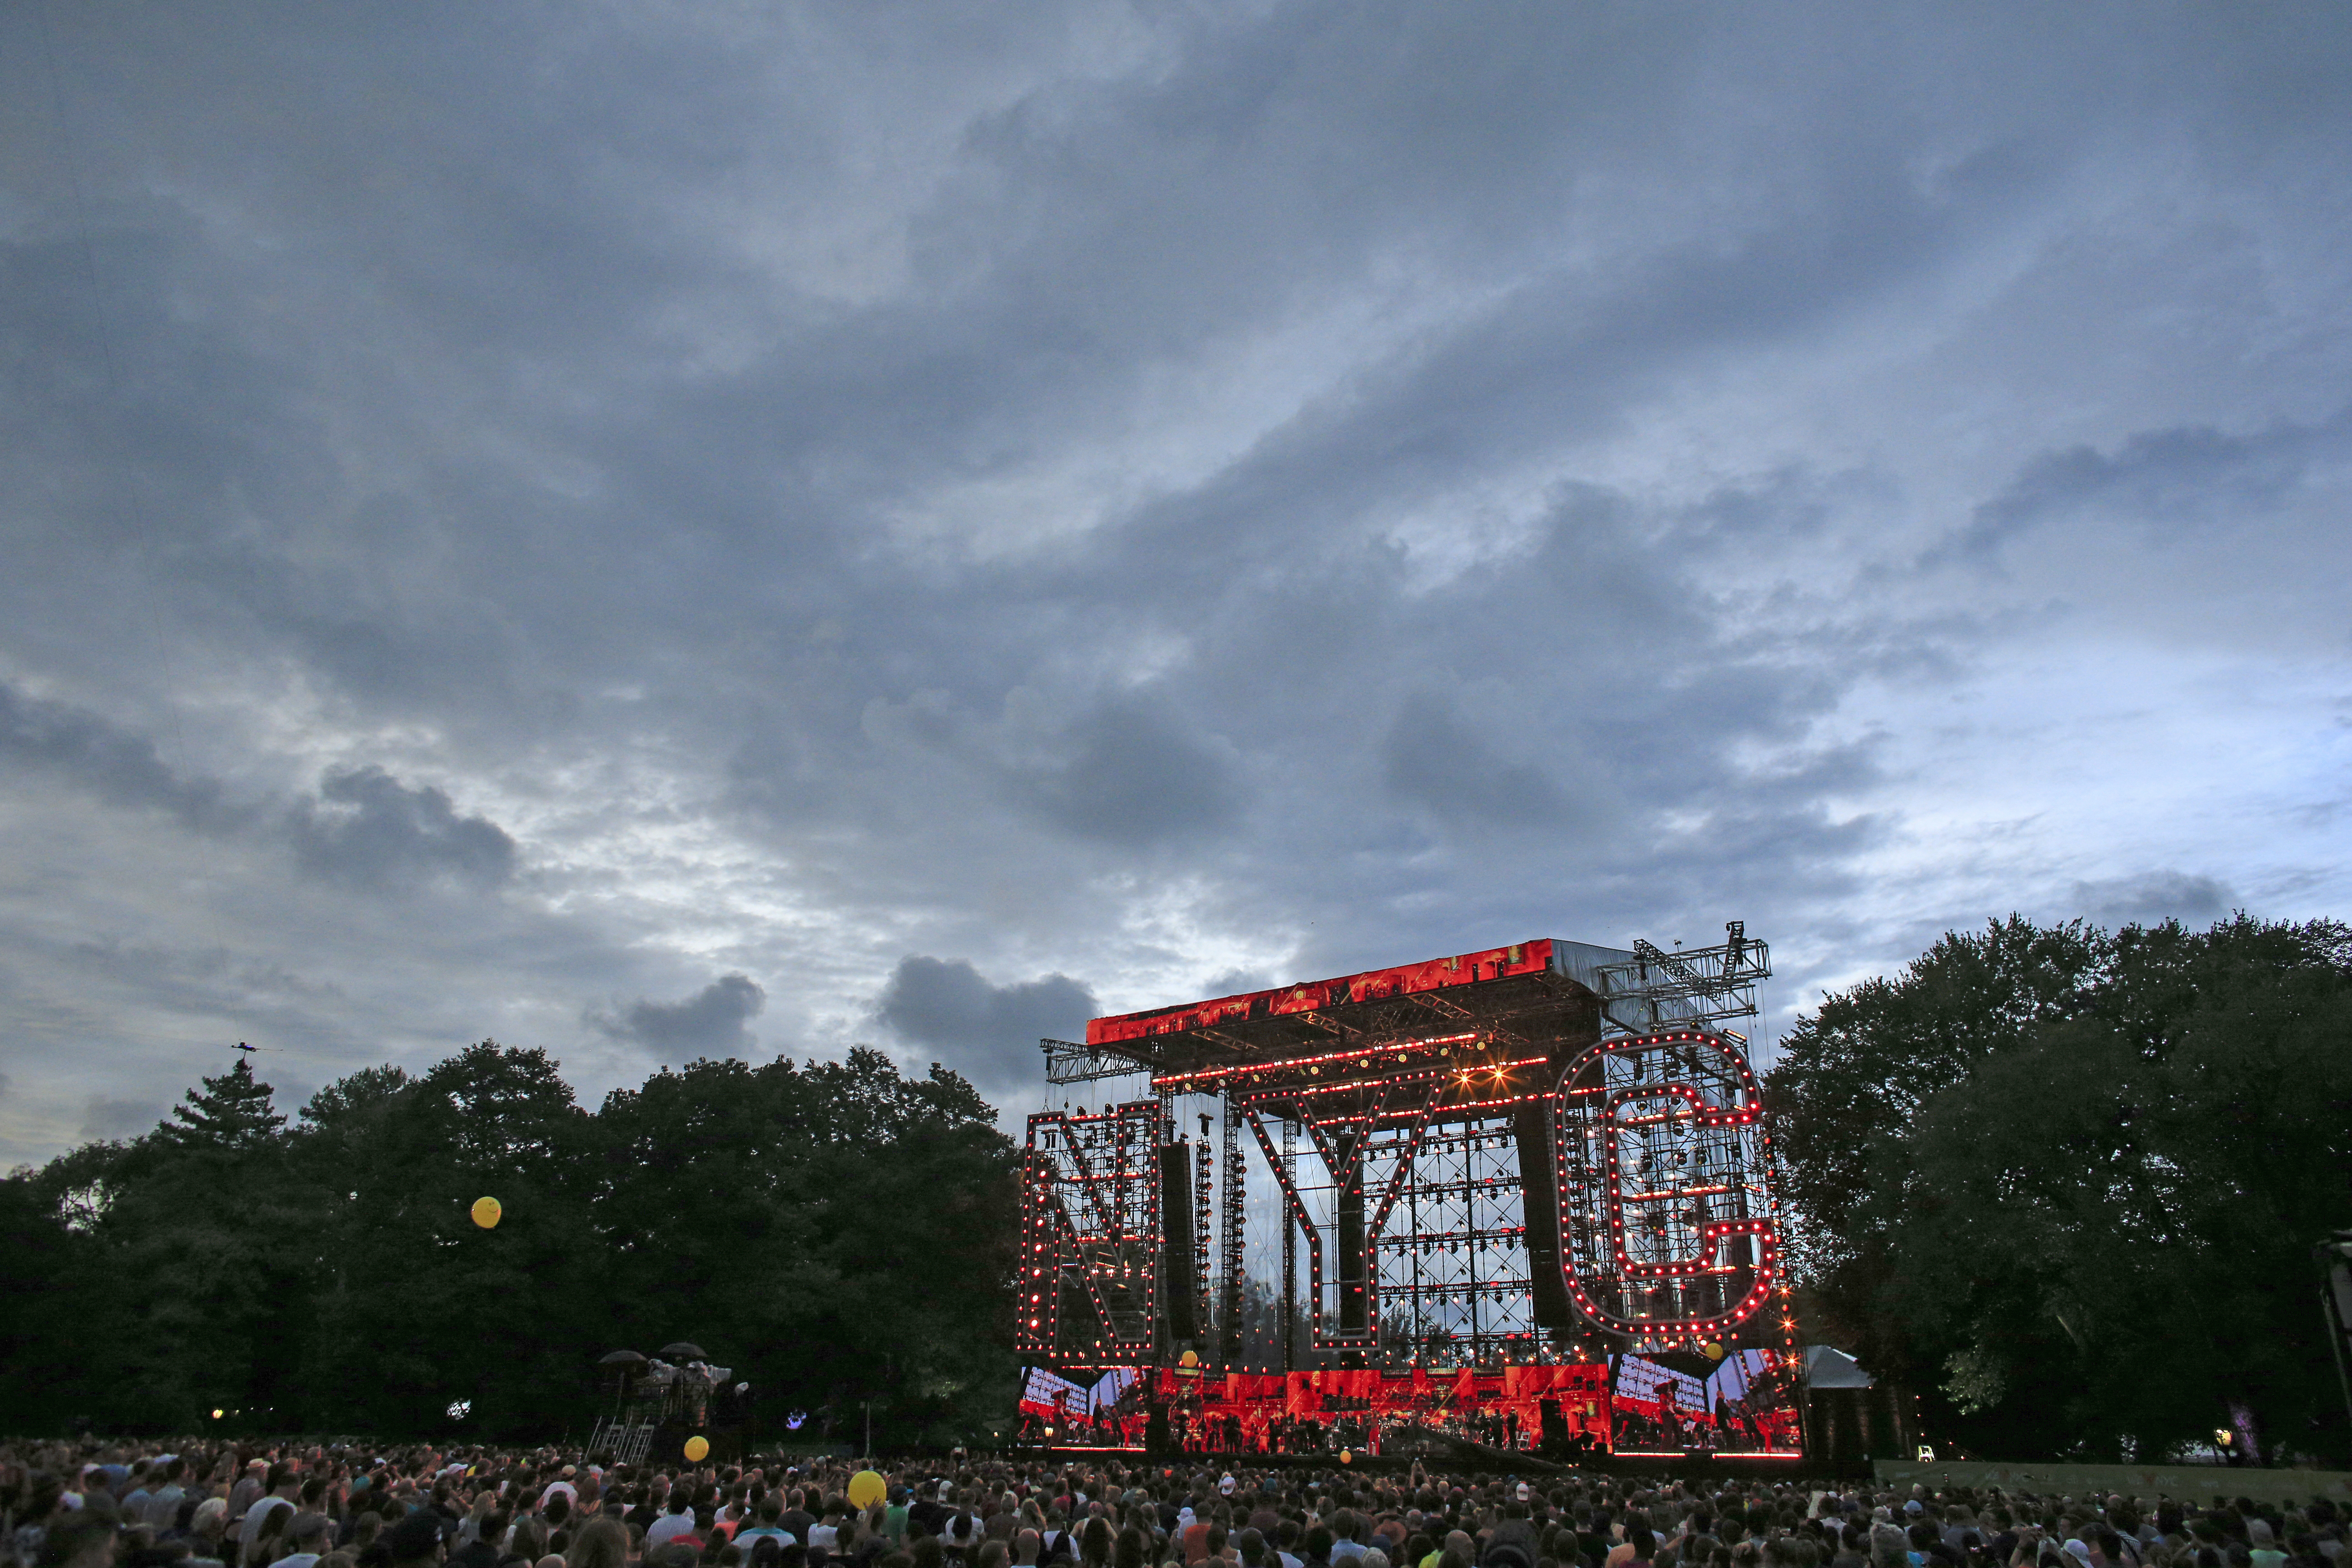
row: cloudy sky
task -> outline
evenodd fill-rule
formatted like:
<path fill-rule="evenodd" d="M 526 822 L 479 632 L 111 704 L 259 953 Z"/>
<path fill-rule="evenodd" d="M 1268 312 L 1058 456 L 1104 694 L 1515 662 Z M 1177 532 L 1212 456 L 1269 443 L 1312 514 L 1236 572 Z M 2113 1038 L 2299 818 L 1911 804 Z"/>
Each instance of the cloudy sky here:
<path fill-rule="evenodd" d="M 1707 942 L 1735 917 L 1775 945 L 1770 1026 L 1988 916 L 2351 915 L 2352 27 L 2341 5 L 992 5 L 25 4 L 0 13 L 0 1162 L 139 1130 L 241 1038 L 290 1099 L 366 1063 L 425 1064 L 473 1038 L 548 1047 L 585 1096 L 702 1054 L 834 1056 L 858 1039 L 961 1068 L 1016 1110 L 1037 1100 L 1034 1038 L 1110 1011 L 1544 935 Z"/>

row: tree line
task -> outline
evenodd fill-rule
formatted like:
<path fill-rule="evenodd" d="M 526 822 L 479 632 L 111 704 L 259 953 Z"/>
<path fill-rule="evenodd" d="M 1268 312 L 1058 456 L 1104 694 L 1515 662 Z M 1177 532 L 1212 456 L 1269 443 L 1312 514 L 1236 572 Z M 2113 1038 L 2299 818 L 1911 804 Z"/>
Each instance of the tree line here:
<path fill-rule="evenodd" d="M 1782 1146 L 1795 1259 L 1814 1331 L 1921 1396 L 1927 1428 L 1989 1458 L 2157 1461 L 2250 1417 L 2267 1450 L 2347 1459 L 2352 1447 L 2312 1252 L 2336 1228 L 2352 1226 L 2352 933 L 2336 922 L 2269 923 L 2240 915 L 2200 932 L 2172 922 L 2107 931 L 2078 921 L 2043 926 L 2014 917 L 1972 933 L 1949 933 L 1903 972 L 1831 995 L 1790 1031 L 1764 1088 Z"/>
<path fill-rule="evenodd" d="M 942 1068 L 911 1079 L 870 1048 L 837 1063 L 698 1061 L 583 1108 L 543 1052 L 482 1042 L 414 1077 L 390 1066 L 352 1073 L 286 1116 L 244 1059 L 204 1084 L 147 1136 L 88 1145 L 0 1182 L 0 1402 L 19 1429 L 170 1430 L 229 1429 L 533 1437 L 588 1430 L 597 1355 L 691 1338 L 753 1385 L 762 1431 L 804 1410 L 814 1434 L 873 1403 L 877 1442 L 980 1438 L 1001 1424 L 1017 1376 L 1009 1334 L 1018 1226 L 1018 1152 L 970 1085 Z M 1991 1458 L 2159 1458 L 2249 1415 L 2273 1447 L 2352 1458 L 2310 1250 L 2352 1217 L 2352 932 L 2336 922 L 2269 923 L 2240 916 L 2205 930 L 2008 920 L 1943 938 L 1902 972 L 1830 995 L 1790 1030 L 1766 1081 L 1808 1331 L 1921 1397 L 1928 1429 Z M 1278 1364 L 1280 1306 L 1261 1285 L 1244 1305 L 1253 1364 Z M 467 1217 L 478 1196 L 498 1197 L 505 1218 L 487 1231 Z"/>
<path fill-rule="evenodd" d="M 245 1060 L 208 1079 L 145 1137 L 89 1144 L 0 1182 L 0 1405 L 18 1430 L 331 1432 L 583 1439 L 599 1407 L 593 1364 L 603 1352 L 692 1339 L 752 1386 L 758 1426 L 777 1436 L 803 1411 L 803 1435 L 846 1430 L 872 1400 L 877 1440 L 944 1441 L 979 1435 L 1014 1385 L 1008 1306 L 1018 1208 L 1015 1152 L 987 1104 L 952 1071 L 907 1078 L 880 1052 L 860 1047 L 841 1063 L 698 1061 L 583 1108 L 544 1052 L 482 1042 L 414 1077 L 393 1066 L 362 1069 L 320 1090 L 289 1120 Z M 504 1216 L 486 1230 L 467 1212 L 478 1196 L 497 1197 Z"/>

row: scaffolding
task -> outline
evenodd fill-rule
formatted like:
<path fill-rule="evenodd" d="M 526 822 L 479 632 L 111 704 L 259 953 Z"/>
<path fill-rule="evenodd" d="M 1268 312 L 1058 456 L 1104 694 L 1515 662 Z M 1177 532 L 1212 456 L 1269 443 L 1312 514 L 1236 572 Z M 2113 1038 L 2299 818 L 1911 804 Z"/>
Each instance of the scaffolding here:
<path fill-rule="evenodd" d="M 1201 1139 L 1194 1168 L 1193 1220 L 1194 1279 L 1196 1286 L 1195 1323 L 1203 1341 L 1212 1341 L 1215 1337 L 1212 1323 L 1213 1291 L 1212 1272 L 1212 1215 L 1214 1199 L 1214 1161 L 1210 1138 L 1213 1118 L 1204 1112 L 1200 1115 Z"/>
<path fill-rule="evenodd" d="M 614 1416 L 599 1418 L 593 1431 L 586 1452 L 592 1456 L 609 1452 L 613 1465 L 633 1466 L 643 1464 L 649 1452 L 658 1426 L 655 1421 Z"/>
<path fill-rule="evenodd" d="M 1246 1172 L 1242 1158 L 1240 1137 L 1242 1116 L 1230 1094 L 1223 1099 L 1221 1115 L 1223 1185 L 1218 1208 L 1220 1234 L 1217 1278 L 1220 1305 L 1219 1317 L 1218 1360 L 1229 1365 L 1238 1363 L 1243 1351 L 1245 1261 Z"/>
<path fill-rule="evenodd" d="M 1029 1117 L 1024 1163 L 1021 1291 L 1016 1320 L 1016 1346 L 1024 1355 L 1062 1366 L 1128 1366 L 1152 1360 L 1160 1347 L 1161 1106 L 1157 1099 L 1125 1103 L 1098 1114 L 1047 1111 Z"/>
<path fill-rule="evenodd" d="M 1696 1347 L 1764 1307 L 1779 1273 L 1778 1233 L 1757 1079 L 1743 1053 L 1717 1032 L 1686 1029 L 1604 1040 L 1580 1053 L 1564 1072 L 1554 1109 L 1560 1227 L 1570 1289 L 1579 1310 L 1601 1328 L 1652 1348 Z"/>
<path fill-rule="evenodd" d="M 1515 1137 L 1507 1117 L 1486 1116 L 1458 1121 L 1423 1136 L 1402 1227 L 1383 1234 L 1378 1247 L 1383 1338 L 1392 1361 L 1402 1356 L 1416 1363 L 1487 1362 L 1535 1348 L 1538 1333 Z M 1374 1157 L 1393 1161 L 1402 1141 L 1392 1133 Z"/>
<path fill-rule="evenodd" d="M 1299 1228 L 1286 1218 L 1281 1226 L 1281 1371 L 1286 1373 L 1296 1370 L 1297 1326 L 1298 1316 L 1297 1246 Z M 1296 1184 L 1296 1143 L 1294 1125 L 1286 1117 L 1280 1121 L 1279 1149 L 1276 1163 L 1277 1181 L 1289 1187 Z"/>
<path fill-rule="evenodd" d="M 1752 1315 L 1777 1284 L 1778 1234 L 1770 1164 L 1744 1037 L 1726 1026 L 1757 1015 L 1756 986 L 1771 973 L 1769 948 L 1731 921 L 1719 946 L 1670 952 L 1641 940 L 1623 951 L 1552 940 L 1090 1023 L 1087 1042 L 1043 1041 L 1049 1083 L 1065 1087 L 1148 1072 L 1153 1098 L 1089 1117 L 1033 1117 L 1024 1234 L 1033 1321 L 1021 1344 L 1030 1354 L 1166 1356 L 1181 1342 L 1231 1367 L 1243 1352 L 1246 1132 L 1280 1190 L 1280 1370 L 1292 1369 L 1300 1305 L 1317 1363 L 1349 1366 L 1488 1365 L 1584 1354 L 1591 1333 L 1624 1347 L 1667 1348 Z M 1109 1202 L 1118 1180 L 1066 1159 L 1067 1136 L 1097 1137 L 1118 1118 L 1137 1193 L 1116 1226 L 1071 1197 Z M 1163 1239 L 1157 1229 L 1180 1197 L 1140 1207 L 1158 1166 L 1139 1142 L 1148 1136 L 1181 1153 L 1190 1215 Z M 1202 1114 L 1197 1152 L 1175 1134 L 1178 1099 L 1213 1097 L 1219 1138 Z M 1183 1275 L 1184 1310 L 1170 1298 Z"/>

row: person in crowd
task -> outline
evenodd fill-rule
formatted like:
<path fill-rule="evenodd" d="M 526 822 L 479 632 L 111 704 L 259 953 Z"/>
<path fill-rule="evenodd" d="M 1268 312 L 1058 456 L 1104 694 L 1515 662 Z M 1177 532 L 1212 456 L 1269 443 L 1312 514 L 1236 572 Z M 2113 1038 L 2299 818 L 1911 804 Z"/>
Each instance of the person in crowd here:
<path fill-rule="evenodd" d="M 535 1517 L 526 1516 L 518 1520 L 509 1530 L 498 1568 L 535 1568 L 541 1557 L 548 1553 L 547 1531 L 544 1523 Z M 429 1510 L 420 1510 L 420 1514 L 411 1514 L 411 1519 L 422 1516 L 430 1517 Z"/>
<path fill-rule="evenodd" d="M 290 1550 L 269 1564 L 269 1568 L 313 1568 L 330 1545 L 331 1521 L 324 1513 L 306 1511 L 294 1514 L 283 1533 Z"/>
<path fill-rule="evenodd" d="M 649 1523 L 644 1537 L 646 1552 L 651 1553 L 676 1539 L 691 1534 L 694 1525 L 690 1490 L 681 1483 L 671 1488 L 667 1495 L 666 1510 Z"/>

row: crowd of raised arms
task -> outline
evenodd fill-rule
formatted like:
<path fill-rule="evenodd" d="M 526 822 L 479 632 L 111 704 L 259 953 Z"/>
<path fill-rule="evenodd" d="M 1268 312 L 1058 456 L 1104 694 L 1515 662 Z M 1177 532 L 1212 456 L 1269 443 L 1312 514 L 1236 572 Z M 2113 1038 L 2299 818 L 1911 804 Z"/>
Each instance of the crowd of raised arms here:
<path fill-rule="evenodd" d="M 0 1446 L 1 1558 L 25 1568 L 2342 1568 L 2346 1521 L 2324 1498 L 2285 1508 L 2247 1500 L 2189 1510 L 2159 1499 L 1947 1490 L 1570 1474 L 1519 1479 L 1347 1470 L 1198 1469 L 1196 1461 L 1081 1464 L 956 1459 L 882 1466 L 887 1495 L 861 1510 L 848 1500 L 854 1467 L 842 1461 L 751 1460 L 740 1466 L 611 1466 L 555 1450 L 273 1448 L 203 1445 L 110 1447 Z"/>

